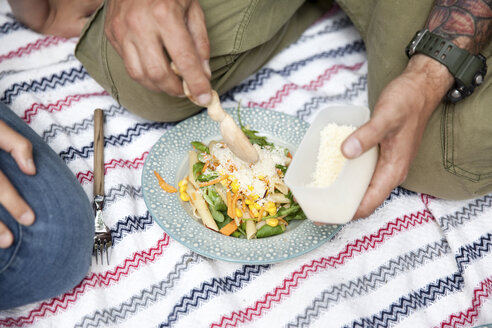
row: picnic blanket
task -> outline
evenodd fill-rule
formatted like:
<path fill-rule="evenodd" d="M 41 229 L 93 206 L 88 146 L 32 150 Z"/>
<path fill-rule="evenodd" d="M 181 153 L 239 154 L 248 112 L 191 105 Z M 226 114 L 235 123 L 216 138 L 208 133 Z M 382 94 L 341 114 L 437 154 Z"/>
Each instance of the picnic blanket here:
<path fill-rule="evenodd" d="M 332 240 L 311 252 L 277 264 L 257 265 L 239 264 L 206 258 L 191 251 L 168 236 L 152 218 L 144 203 L 141 182 L 142 168 L 152 146 L 173 124 L 151 122 L 135 116 L 117 103 L 90 77 L 73 54 L 77 40 L 41 35 L 29 30 L 14 19 L 6 0 L 0 0 L 0 101 L 6 103 L 54 149 L 70 168 L 91 200 L 93 177 L 93 110 L 101 107 L 105 112 L 105 179 L 107 200 L 103 215 L 115 241 L 110 265 L 93 265 L 81 283 L 66 293 L 57 297 L 0 313 L 0 327 L 329 327 L 470 327 L 492 323 L 492 195 L 464 201 L 447 201 L 397 188 L 371 217 L 346 224 Z M 367 66 L 365 48 L 360 36 L 343 11 L 336 7 L 311 27 L 296 41 L 257 72 L 235 87 L 222 97 L 225 107 L 235 107 L 240 99 L 242 105 L 287 113 L 309 122 L 321 108 L 336 104 L 367 105 Z"/>

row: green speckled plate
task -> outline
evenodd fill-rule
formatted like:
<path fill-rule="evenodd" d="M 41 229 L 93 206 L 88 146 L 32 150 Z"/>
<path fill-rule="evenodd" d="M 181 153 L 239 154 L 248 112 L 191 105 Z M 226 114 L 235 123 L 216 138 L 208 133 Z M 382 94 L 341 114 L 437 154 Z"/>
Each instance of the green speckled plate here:
<path fill-rule="evenodd" d="M 153 172 L 155 170 L 169 183 L 177 186 L 178 181 L 187 175 L 188 161 L 188 153 L 191 141 L 208 141 L 221 139 L 218 124 L 210 119 L 204 111 L 178 124 L 162 135 L 152 148 L 146 160 L 142 175 L 142 183 L 144 200 L 153 218 L 169 236 L 199 254 L 215 259 L 248 264 L 265 264 L 283 261 L 306 253 L 318 247 L 331 239 L 341 226 L 316 226 L 309 220 L 298 221 L 291 223 L 284 234 L 261 239 L 246 240 L 225 236 L 206 228 L 192 217 L 189 204 L 181 201 L 178 193 L 166 193 L 159 186 Z M 242 123 L 258 131 L 276 144 L 288 147 L 293 154 L 310 124 L 289 115 L 269 110 L 252 108 L 241 109 Z M 236 118 L 236 109 L 227 109 L 232 116 Z"/>

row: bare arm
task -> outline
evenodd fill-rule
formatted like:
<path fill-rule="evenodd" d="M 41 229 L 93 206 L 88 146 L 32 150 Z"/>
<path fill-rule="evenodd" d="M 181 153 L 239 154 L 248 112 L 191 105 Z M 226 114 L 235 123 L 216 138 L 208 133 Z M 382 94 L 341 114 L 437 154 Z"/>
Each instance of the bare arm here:
<path fill-rule="evenodd" d="M 22 23 L 33 30 L 38 31 L 43 27 L 46 21 L 49 14 L 49 0 L 7 0 L 10 6 L 15 17 Z"/>
<path fill-rule="evenodd" d="M 490 1 L 476 0 L 459 0 L 449 6 L 445 0 L 437 0 L 426 25 L 431 31 L 449 40 L 459 46 L 475 54 L 479 52 L 490 42 L 492 34 L 492 4 Z"/>
<path fill-rule="evenodd" d="M 410 166 L 418 150 L 428 120 L 454 82 L 453 77 L 444 65 L 431 58 L 418 53 L 411 58 L 404 72 L 388 84 L 380 95 L 374 109 L 372 118 L 344 141 L 341 149 L 347 158 L 354 158 L 374 146 L 380 144 L 380 156 L 372 180 L 355 216 L 357 218 L 368 216 L 384 201 L 391 191 L 405 180 Z M 429 30 L 446 38 L 470 52 L 477 53 L 485 47 L 490 41 L 492 30 L 492 5 L 489 1 L 479 0 L 460 0 L 454 1 L 436 0 L 426 25 Z"/>
<path fill-rule="evenodd" d="M 90 16 L 98 7 L 103 1 L 101 0 L 8 0 L 13 13 L 18 20 L 33 30 L 40 33 L 65 37 L 77 37 Z"/>

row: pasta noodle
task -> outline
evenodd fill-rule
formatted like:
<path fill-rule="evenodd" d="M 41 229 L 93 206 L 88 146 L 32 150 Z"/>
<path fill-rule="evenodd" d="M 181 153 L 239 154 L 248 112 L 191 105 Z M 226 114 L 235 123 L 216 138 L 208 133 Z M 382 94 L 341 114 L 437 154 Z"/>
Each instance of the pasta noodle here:
<path fill-rule="evenodd" d="M 189 151 L 189 161 L 188 174 L 180 183 L 180 193 L 187 193 L 180 198 L 184 200 L 189 199 L 194 213 L 198 215 L 205 226 L 213 230 L 235 237 L 251 239 L 267 237 L 283 233 L 291 220 L 301 220 L 306 218 L 300 207 L 294 200 L 288 188 L 283 181 L 284 174 L 291 160 L 290 152 L 286 148 L 276 146 L 269 142 L 263 137 L 256 135 L 256 131 L 249 130 L 242 127 L 246 134 L 254 142 L 260 158 L 258 162 L 253 164 L 244 162 L 235 156 L 222 141 L 211 141 L 206 145 L 198 141 L 192 141 L 193 150 Z"/>

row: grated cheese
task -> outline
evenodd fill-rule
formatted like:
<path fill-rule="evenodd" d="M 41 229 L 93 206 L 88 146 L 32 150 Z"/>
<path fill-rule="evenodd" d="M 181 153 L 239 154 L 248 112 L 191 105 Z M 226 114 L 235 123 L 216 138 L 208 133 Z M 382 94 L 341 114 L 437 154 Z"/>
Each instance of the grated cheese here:
<path fill-rule="evenodd" d="M 275 165 L 279 164 L 286 166 L 290 160 L 285 154 L 284 149 L 279 147 L 266 147 L 262 148 L 255 144 L 253 145 L 259 153 L 259 159 L 256 163 L 252 164 L 243 161 L 233 154 L 229 148 L 224 143 L 220 142 L 212 146 L 210 150 L 212 154 L 216 157 L 220 164 L 216 169 L 221 175 L 226 174 L 232 175 L 236 179 L 239 188 L 245 195 L 250 196 L 258 195 L 261 199 L 269 188 L 273 188 L 273 182 L 279 180 Z M 259 203 L 266 201 L 260 199 Z"/>
<path fill-rule="evenodd" d="M 315 187 L 326 187 L 333 183 L 342 169 L 346 161 L 346 160 L 341 151 L 341 144 L 355 129 L 355 127 L 343 125 L 338 125 L 334 123 L 330 123 L 320 132 L 320 143 L 315 170 L 312 176 L 312 181 L 308 186 Z"/>

